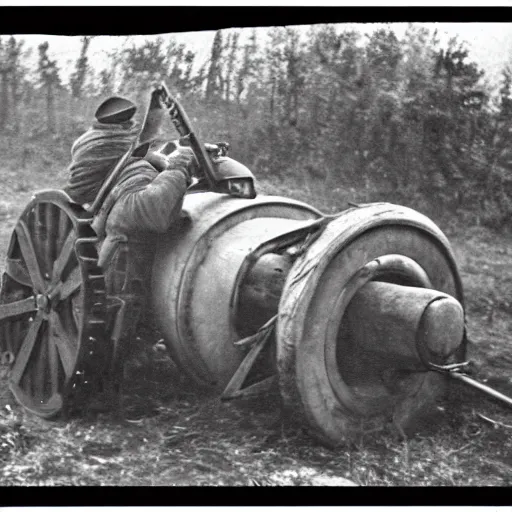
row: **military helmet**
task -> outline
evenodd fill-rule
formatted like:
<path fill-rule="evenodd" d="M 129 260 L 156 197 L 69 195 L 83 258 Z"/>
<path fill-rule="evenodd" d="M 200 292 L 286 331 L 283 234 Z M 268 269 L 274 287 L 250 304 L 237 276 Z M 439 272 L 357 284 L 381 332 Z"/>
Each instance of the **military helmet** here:
<path fill-rule="evenodd" d="M 96 111 L 95 116 L 98 122 L 103 123 L 117 124 L 129 121 L 133 116 L 137 108 L 130 100 L 120 97 L 111 97 L 106 100 L 100 105 Z"/>

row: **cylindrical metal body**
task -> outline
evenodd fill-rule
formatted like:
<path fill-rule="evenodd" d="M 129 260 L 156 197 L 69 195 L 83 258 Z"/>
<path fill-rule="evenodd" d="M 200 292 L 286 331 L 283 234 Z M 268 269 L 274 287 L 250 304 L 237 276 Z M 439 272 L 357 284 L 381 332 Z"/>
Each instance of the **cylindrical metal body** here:
<path fill-rule="evenodd" d="M 267 253 L 257 259 L 242 279 L 239 286 L 239 296 L 237 312 L 235 319 L 236 330 L 244 337 L 253 334 L 273 316 L 277 313 L 280 299 L 287 275 L 292 265 L 291 257 L 286 254 Z"/>
<path fill-rule="evenodd" d="M 155 259 L 152 284 L 153 310 L 168 347 L 179 364 L 197 383 L 220 390 L 227 384 L 243 358 L 244 352 L 232 344 L 247 333 L 236 324 L 254 324 L 250 313 L 251 293 L 257 293 L 255 288 L 250 289 L 251 280 L 245 283 L 247 291 L 241 298 L 243 314 L 238 314 L 240 268 L 250 253 L 269 240 L 307 225 L 320 217 L 320 212 L 311 206 L 285 198 L 260 196 L 250 201 L 212 193 L 186 195 L 183 208 L 191 218 L 191 222 L 184 222 L 161 238 Z M 256 269 L 254 273 L 265 273 L 264 269 Z M 278 291 L 267 287 L 270 295 Z"/>
<path fill-rule="evenodd" d="M 432 222 L 415 211 L 382 202 L 346 210 L 328 224 L 319 211 L 303 203 L 279 197 L 260 196 L 252 201 L 210 193 L 186 196 L 184 210 L 190 217 L 161 238 L 153 267 L 152 292 L 154 314 L 173 358 L 198 384 L 222 392 L 230 381 L 244 383 L 244 358 L 252 353 L 251 343 L 234 344 L 253 333 L 272 316 L 276 315 L 274 349 L 266 352 L 261 363 L 275 366 L 282 399 L 317 436 L 334 445 L 349 436 L 360 420 L 370 421 L 392 417 L 396 424 L 408 429 L 442 395 L 446 378 L 429 370 L 429 363 L 442 364 L 460 361 L 465 351 L 462 285 L 448 241 Z M 320 223 L 326 227 L 302 250 L 286 250 L 293 245 L 300 246 Z"/>
<path fill-rule="evenodd" d="M 344 344 L 344 357 L 340 358 L 346 375 L 359 373 L 361 361 L 368 358 L 379 361 L 383 365 L 387 364 L 406 369 L 425 370 L 426 363 L 443 364 L 448 356 L 457 350 L 462 342 L 464 333 L 464 315 L 462 306 L 456 299 L 444 293 L 432 289 L 408 286 L 402 286 L 390 283 L 373 281 L 368 283 L 358 290 L 347 307 L 340 331 L 340 346 Z"/>
<path fill-rule="evenodd" d="M 428 360 L 433 353 L 444 364 L 460 362 L 465 354 L 465 339 L 460 337 L 464 324 L 460 309 L 463 303 L 462 284 L 448 240 L 432 221 L 411 209 L 385 203 L 373 203 L 344 211 L 329 224 L 308 250 L 293 263 L 282 292 L 277 323 L 277 364 L 281 394 L 286 407 L 297 421 L 309 426 L 312 433 L 327 443 L 335 445 L 362 430 L 361 422 L 384 424 L 392 417 L 394 424 L 406 431 L 412 431 L 430 411 L 435 410 L 436 401 L 443 396 L 446 380 L 444 376 L 428 370 Z M 457 313 L 449 333 L 442 333 L 446 312 Z M 426 364 L 422 364 L 419 349 L 428 349 Z M 433 299 L 447 301 L 444 307 L 434 306 Z M 435 328 L 433 333 L 426 333 L 421 324 Z"/>

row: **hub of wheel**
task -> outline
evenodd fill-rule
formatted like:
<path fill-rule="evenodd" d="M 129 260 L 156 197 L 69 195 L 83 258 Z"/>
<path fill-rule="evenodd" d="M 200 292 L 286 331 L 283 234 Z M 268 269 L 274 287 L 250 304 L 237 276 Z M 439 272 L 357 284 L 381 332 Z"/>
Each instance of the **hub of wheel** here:
<path fill-rule="evenodd" d="M 444 364 L 451 354 L 457 350 L 463 341 L 464 331 L 464 318 L 463 309 L 459 301 L 444 293 L 429 289 L 405 286 L 382 282 L 370 282 L 361 288 L 355 295 L 348 306 L 341 324 L 345 346 L 343 352 L 350 355 L 352 363 L 359 353 L 371 354 L 382 362 L 387 361 L 397 367 L 414 370 L 427 369 L 430 363 Z"/>
<path fill-rule="evenodd" d="M 48 315 L 50 312 L 51 307 L 51 303 L 50 299 L 47 295 L 41 294 L 37 294 L 35 297 L 36 305 L 38 310 L 40 310 L 43 314 Z"/>
<path fill-rule="evenodd" d="M 334 390 L 339 396 L 353 404 L 354 409 L 366 415 L 377 411 L 389 401 L 393 401 L 406 391 L 404 385 L 409 375 L 426 372 L 432 363 L 440 365 L 447 363 L 452 355 L 460 348 L 464 338 L 464 314 L 460 302 L 448 295 L 435 290 L 405 286 L 382 282 L 370 282 L 359 289 L 349 304 L 341 321 L 338 325 L 338 335 L 332 340 L 336 342 L 336 353 L 329 377 Z"/>

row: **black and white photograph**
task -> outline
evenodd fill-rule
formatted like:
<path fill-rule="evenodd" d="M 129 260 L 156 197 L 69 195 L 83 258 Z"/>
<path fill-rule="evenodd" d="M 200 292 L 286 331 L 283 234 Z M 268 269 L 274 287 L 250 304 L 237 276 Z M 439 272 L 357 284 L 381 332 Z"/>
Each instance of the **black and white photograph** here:
<path fill-rule="evenodd" d="M 0 486 L 415 487 L 507 487 L 512 485 L 512 31 L 511 10 L 435 9 L 205 6 L 0 7 Z"/>

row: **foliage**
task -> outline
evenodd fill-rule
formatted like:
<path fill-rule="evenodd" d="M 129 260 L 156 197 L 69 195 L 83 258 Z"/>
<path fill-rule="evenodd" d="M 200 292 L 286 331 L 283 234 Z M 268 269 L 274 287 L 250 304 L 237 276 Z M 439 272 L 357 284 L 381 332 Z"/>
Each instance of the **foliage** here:
<path fill-rule="evenodd" d="M 18 106 L 22 98 L 24 81 L 26 70 L 21 61 L 23 54 L 23 41 L 18 41 L 15 37 L 11 36 L 7 41 L 3 41 L 0 37 L 0 75 L 1 85 L 0 108 L 0 132 L 11 131 L 17 134 L 20 126 L 19 119 Z M 9 121 L 13 122 L 9 125 Z"/>
<path fill-rule="evenodd" d="M 70 85 L 72 96 L 75 98 L 80 98 L 83 92 L 86 76 L 89 69 L 87 53 L 90 44 L 91 38 L 90 36 L 86 36 L 81 39 L 82 44 L 80 56 L 76 62 L 75 70 L 70 77 Z"/>
<path fill-rule="evenodd" d="M 195 53 L 172 39 L 167 43 L 161 37 L 111 53 L 109 65 L 99 71 L 91 68 L 88 58 L 90 37 L 82 38 L 82 46 L 67 86 L 62 85 L 57 62 L 50 57 L 48 42 L 39 46 L 38 81 L 28 81 L 21 39 L 0 40 L 0 132 L 18 132 L 23 114 L 35 119 L 23 136 L 33 141 L 49 134 L 68 144 L 87 126 L 99 101 L 112 94 L 125 94 L 143 106 L 152 83 L 164 79 L 181 97 L 201 135 L 212 140 L 229 139 L 234 157 L 242 160 L 261 177 L 289 178 L 304 186 L 318 181 L 326 190 L 353 189 L 365 197 L 375 193 L 394 201 L 428 198 L 437 207 L 452 212 L 472 211 L 475 222 L 505 225 L 512 216 L 512 156 L 509 132 L 512 109 L 510 68 L 504 69 L 501 89 L 493 98 L 486 86 L 483 74 L 460 41 L 453 39 L 442 46 L 436 32 L 412 23 L 400 40 L 391 29 L 381 29 L 365 36 L 335 25 L 315 25 L 306 32 L 293 27 L 217 31 L 207 63 L 200 64 Z"/>
<path fill-rule="evenodd" d="M 212 47 L 207 78 L 205 98 L 208 103 L 219 97 L 222 89 L 222 83 L 223 79 L 221 73 L 222 40 L 222 33 L 219 29 L 215 35 Z"/>
<path fill-rule="evenodd" d="M 45 91 L 46 99 L 46 131 L 52 134 L 56 133 L 55 98 L 55 90 L 61 87 L 61 80 L 56 61 L 49 58 L 48 52 L 50 43 L 46 42 L 38 46 L 39 55 L 38 66 L 38 70 L 40 77 L 40 84 Z"/>

